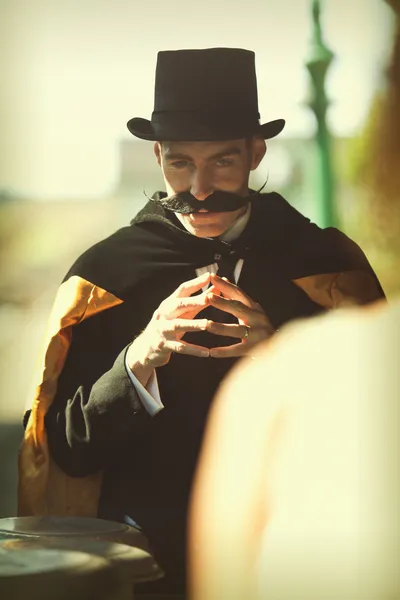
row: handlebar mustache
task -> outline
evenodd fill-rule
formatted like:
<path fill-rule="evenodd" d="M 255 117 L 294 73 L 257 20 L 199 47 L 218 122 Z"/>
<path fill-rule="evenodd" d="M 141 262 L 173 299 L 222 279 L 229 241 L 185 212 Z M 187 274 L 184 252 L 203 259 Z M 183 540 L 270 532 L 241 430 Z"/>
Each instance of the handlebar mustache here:
<path fill-rule="evenodd" d="M 246 205 L 258 192 L 251 191 L 250 195 L 244 196 L 240 196 L 234 193 L 218 190 L 209 195 L 205 200 L 201 201 L 196 198 L 189 192 L 181 192 L 170 196 L 151 198 L 152 201 L 162 206 L 168 210 L 179 213 L 194 213 L 198 212 L 202 209 L 211 212 L 231 212 L 239 209 Z"/>

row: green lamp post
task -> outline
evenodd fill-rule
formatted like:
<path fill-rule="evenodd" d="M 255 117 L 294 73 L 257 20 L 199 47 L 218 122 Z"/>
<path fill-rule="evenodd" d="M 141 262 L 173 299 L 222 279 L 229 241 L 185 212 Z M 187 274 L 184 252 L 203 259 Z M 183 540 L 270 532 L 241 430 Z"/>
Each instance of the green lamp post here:
<path fill-rule="evenodd" d="M 320 227 L 337 226 L 337 217 L 334 202 L 334 186 L 331 161 L 330 136 L 326 121 L 326 114 L 329 103 L 325 90 L 325 80 L 327 72 L 334 56 L 324 43 L 320 19 L 321 6 L 319 0 L 313 0 L 312 4 L 313 24 L 313 33 L 308 58 L 306 66 L 310 74 L 311 89 L 308 104 L 315 114 L 317 123 L 316 139 L 317 147 L 318 175 L 317 197 L 318 221 Z"/>

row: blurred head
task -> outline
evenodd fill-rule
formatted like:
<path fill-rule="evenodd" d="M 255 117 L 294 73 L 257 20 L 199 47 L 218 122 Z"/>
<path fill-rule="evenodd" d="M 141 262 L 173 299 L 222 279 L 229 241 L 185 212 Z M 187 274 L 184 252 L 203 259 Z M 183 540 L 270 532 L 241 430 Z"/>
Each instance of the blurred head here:
<path fill-rule="evenodd" d="M 249 192 L 249 176 L 251 171 L 257 168 L 266 152 L 266 145 L 264 139 L 253 135 L 253 137 L 224 141 L 170 141 L 156 142 L 154 146 L 155 155 L 162 171 L 168 195 L 176 194 L 182 192 L 190 192 L 198 201 L 203 201 L 215 191 L 229 192 L 238 196 L 247 196 Z M 209 212 L 204 209 L 197 213 L 177 214 L 185 228 L 191 233 L 199 237 L 216 237 L 228 230 L 247 209 L 247 204 L 237 210 L 226 212 Z"/>

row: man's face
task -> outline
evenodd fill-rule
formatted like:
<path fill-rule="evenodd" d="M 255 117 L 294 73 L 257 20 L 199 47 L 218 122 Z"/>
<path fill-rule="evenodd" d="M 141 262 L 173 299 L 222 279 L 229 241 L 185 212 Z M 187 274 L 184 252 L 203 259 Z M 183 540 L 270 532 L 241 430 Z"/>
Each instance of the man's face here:
<path fill-rule="evenodd" d="M 250 171 L 256 168 L 264 155 L 265 151 L 265 141 L 256 138 L 251 140 L 240 139 L 231 141 L 213 142 L 164 142 L 155 144 L 155 154 L 162 169 L 168 195 L 188 191 L 200 201 L 204 200 L 213 192 L 218 190 L 234 193 L 241 196 L 248 196 L 248 183 Z M 247 206 L 231 212 L 210 212 L 203 210 L 197 213 L 181 214 L 177 215 L 187 230 L 198 237 L 216 237 L 222 234 L 231 227 L 240 216 L 246 212 Z"/>

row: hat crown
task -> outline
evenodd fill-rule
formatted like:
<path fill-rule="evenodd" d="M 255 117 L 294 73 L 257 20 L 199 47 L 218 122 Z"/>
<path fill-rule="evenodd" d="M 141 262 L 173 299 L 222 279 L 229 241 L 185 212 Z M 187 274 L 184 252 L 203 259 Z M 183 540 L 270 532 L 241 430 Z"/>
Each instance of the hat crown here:
<path fill-rule="evenodd" d="M 248 50 L 231 48 L 210 48 L 212 49 L 166 51 L 159 52 L 157 61 L 154 104 L 154 112 L 167 111 L 181 111 L 217 113 L 246 113 L 258 119 L 258 99 L 254 52 Z"/>
<path fill-rule="evenodd" d="M 130 119 L 127 125 L 132 134 L 143 139 L 155 141 L 211 141 L 230 140 L 260 135 L 266 139 L 276 136 L 284 127 L 285 122 L 281 119 L 260 125 L 259 120 L 257 84 L 255 66 L 255 55 L 253 51 L 234 48 L 210 48 L 208 49 L 170 50 L 158 52 L 155 81 L 154 108 L 150 121 L 137 117 Z"/>

